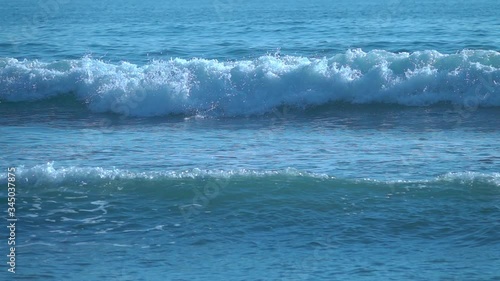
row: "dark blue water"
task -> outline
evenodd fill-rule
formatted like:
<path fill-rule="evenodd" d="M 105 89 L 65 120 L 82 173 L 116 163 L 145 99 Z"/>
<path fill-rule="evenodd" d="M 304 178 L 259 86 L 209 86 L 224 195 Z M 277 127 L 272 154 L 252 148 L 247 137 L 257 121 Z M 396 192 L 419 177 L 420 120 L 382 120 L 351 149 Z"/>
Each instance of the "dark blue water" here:
<path fill-rule="evenodd" d="M 22 1 L 0 4 L 0 178 L 2 203 L 7 211 L 7 167 L 16 167 L 16 275 L 7 272 L 7 239 L 0 243 L 4 263 L 1 276 L 23 280 L 500 280 L 500 126 L 500 39 L 499 1 L 278 1 L 198 0 L 158 2 L 150 1 Z"/>

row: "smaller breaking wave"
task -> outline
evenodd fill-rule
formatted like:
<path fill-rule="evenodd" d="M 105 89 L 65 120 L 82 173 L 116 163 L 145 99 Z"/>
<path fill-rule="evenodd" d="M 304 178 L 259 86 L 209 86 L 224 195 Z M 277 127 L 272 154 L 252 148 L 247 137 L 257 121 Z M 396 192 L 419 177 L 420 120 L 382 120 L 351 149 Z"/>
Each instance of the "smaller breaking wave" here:
<path fill-rule="evenodd" d="M 159 182 L 177 182 L 185 180 L 224 180 L 240 182 L 245 181 L 251 182 L 255 180 L 270 180 L 277 181 L 302 180 L 316 182 L 326 182 L 331 183 L 333 188 L 337 185 L 376 186 L 408 186 L 412 187 L 435 186 L 457 186 L 468 187 L 481 186 L 500 187 L 500 173 L 458 172 L 450 172 L 433 178 L 418 180 L 409 180 L 402 178 L 398 180 L 380 180 L 365 178 L 345 179 L 323 173 L 317 173 L 291 168 L 276 170 L 263 170 L 241 169 L 228 170 L 210 169 L 202 169 L 151 171 L 139 172 L 115 168 L 107 169 L 100 167 L 79 167 L 75 166 L 65 167 L 54 167 L 53 161 L 46 164 L 29 167 L 21 166 L 17 168 L 17 179 L 20 184 L 32 186 L 44 185 L 79 184 L 103 183 L 115 181 L 120 182 L 126 181 Z M 6 181 L 7 174 L 3 172 L 0 176 L 1 182 Z"/>

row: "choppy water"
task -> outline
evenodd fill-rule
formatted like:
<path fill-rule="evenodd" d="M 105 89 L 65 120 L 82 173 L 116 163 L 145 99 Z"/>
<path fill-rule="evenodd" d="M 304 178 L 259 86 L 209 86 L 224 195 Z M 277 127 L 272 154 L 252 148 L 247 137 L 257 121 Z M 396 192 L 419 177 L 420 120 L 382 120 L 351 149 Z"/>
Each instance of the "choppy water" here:
<path fill-rule="evenodd" d="M 17 191 L 17 274 L 9 275 L 6 266 L 0 275 L 25 280 L 500 280 L 500 152 L 499 148 L 500 84 L 500 1 L 272 1 L 172 1 L 161 3 L 150 1 L 21 1 L 0 5 L 0 158 L 2 163 L 0 196 L 7 202 L 7 167 L 16 167 Z M 0 249 L 7 254 L 7 239 Z"/>

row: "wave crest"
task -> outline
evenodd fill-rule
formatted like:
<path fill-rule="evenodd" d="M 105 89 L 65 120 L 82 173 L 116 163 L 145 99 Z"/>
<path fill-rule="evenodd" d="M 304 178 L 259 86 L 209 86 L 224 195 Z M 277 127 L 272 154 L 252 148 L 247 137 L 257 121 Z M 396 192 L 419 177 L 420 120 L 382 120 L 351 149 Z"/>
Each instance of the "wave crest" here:
<path fill-rule="evenodd" d="M 311 58 L 295 56 L 263 56 L 253 60 L 221 61 L 195 58 L 191 59 L 173 59 L 169 61 L 154 61 L 142 66 L 126 62 L 114 64 L 86 57 L 78 60 L 67 60 L 48 63 L 44 62 L 6 58 L 0 59 L 0 100 L 11 102 L 36 101 L 63 95 L 73 95 L 95 112 L 110 112 L 133 116 L 151 116 L 200 113 L 218 116 L 232 116 L 261 114 L 283 105 L 298 107 L 311 106 L 340 101 L 357 104 L 388 103 L 412 106 L 422 106 L 442 102 L 447 102 L 467 106 L 500 106 L 500 53 L 495 51 L 465 50 L 456 54 L 442 54 L 433 50 L 410 53 L 393 53 L 379 50 L 367 52 L 357 49 L 328 58 Z"/>
<path fill-rule="evenodd" d="M 413 186 L 419 188 L 423 186 L 460 186 L 464 187 L 481 186 L 500 187 L 500 173 L 458 172 L 451 172 L 430 179 L 414 180 L 378 180 L 366 178 L 362 179 L 342 179 L 329 174 L 311 172 L 290 168 L 279 170 L 263 170 L 241 169 L 228 170 L 208 169 L 201 169 L 197 168 L 179 171 L 170 170 L 162 171 L 136 172 L 117 168 L 107 169 L 100 167 L 79 167 L 75 166 L 65 167 L 54 167 L 53 161 L 45 164 L 32 167 L 18 166 L 16 173 L 19 181 L 28 185 L 86 183 L 91 183 L 115 181 L 130 181 L 139 180 L 143 182 L 149 182 L 180 180 L 204 180 L 209 179 L 244 180 L 248 179 L 250 181 L 258 179 L 266 180 L 272 178 L 285 181 L 295 179 L 332 182 L 331 188 L 337 185 L 353 184 L 363 186 Z M 7 174 L 2 172 L 0 179 L 6 182 Z"/>

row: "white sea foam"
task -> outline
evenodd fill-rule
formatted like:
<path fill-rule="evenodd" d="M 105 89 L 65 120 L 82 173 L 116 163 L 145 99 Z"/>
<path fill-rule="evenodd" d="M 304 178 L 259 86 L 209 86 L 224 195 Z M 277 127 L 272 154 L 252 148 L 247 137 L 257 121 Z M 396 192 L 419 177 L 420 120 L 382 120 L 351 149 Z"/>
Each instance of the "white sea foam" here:
<path fill-rule="evenodd" d="M 450 183 L 456 183 L 460 185 L 472 185 L 479 183 L 500 187 L 500 173 L 486 173 L 463 171 L 465 172 L 449 172 L 436 177 L 418 180 L 412 180 L 402 179 L 394 181 L 387 181 L 372 179 L 344 179 L 338 178 L 333 175 L 298 170 L 293 168 L 289 168 L 280 170 L 249 170 L 245 169 L 223 170 L 212 169 L 214 170 L 193 169 L 182 171 L 175 171 L 171 170 L 163 171 L 137 172 L 113 168 L 111 169 L 105 169 L 101 167 L 61 167 L 55 168 L 53 163 L 26 168 L 27 167 L 17 167 L 17 173 L 19 178 L 30 178 L 29 183 L 33 185 L 70 182 L 75 183 L 80 183 L 83 181 L 133 180 L 138 179 L 142 181 L 156 181 L 211 178 L 232 180 L 233 179 L 245 179 L 254 180 L 258 178 L 277 177 L 313 179 L 314 180 L 329 180 L 341 182 L 348 182 L 360 184 L 407 184 L 411 185 L 415 184 Z M 91 210 L 77 210 L 88 212 L 101 211 L 106 214 L 107 201 L 95 201 L 91 204 L 98 206 Z M 0 174 L 0 179 L 5 179 L 7 174 Z"/>
<path fill-rule="evenodd" d="M 136 179 L 147 180 L 176 179 L 217 178 L 226 179 L 239 176 L 244 177 L 289 176 L 320 178 L 325 179 L 332 178 L 325 174 L 307 172 L 291 168 L 280 170 L 259 170 L 237 169 L 233 170 L 201 169 L 196 168 L 187 170 L 179 171 L 168 170 L 166 171 L 134 172 L 117 168 L 105 169 L 101 167 L 54 167 L 54 162 L 27 168 L 23 166 L 17 168 L 17 175 L 21 178 L 28 178 L 28 182 L 35 185 L 41 183 L 57 183 L 67 181 L 71 181 L 80 183 L 93 180 L 131 180 Z M 99 207 L 91 211 L 100 210 L 106 202 L 104 201 L 91 202 Z M 0 178 L 6 177 L 6 174 L 0 174 Z"/>
<path fill-rule="evenodd" d="M 154 61 L 141 66 L 125 62 L 114 64 L 86 57 L 78 60 L 59 61 L 50 63 L 9 58 L 0 59 L 0 100 L 13 102 L 42 100 L 57 96 L 72 95 L 86 104 L 90 110 L 97 112 L 111 112 L 134 116 L 151 116 L 171 114 L 190 114 L 197 113 L 234 116 L 266 113 L 279 105 L 285 105 L 301 107 L 318 105 L 336 101 L 355 103 L 390 103 L 414 106 L 420 106 L 443 102 L 448 102 L 468 106 L 500 106 L 500 53 L 495 51 L 465 50 L 455 54 L 443 54 L 432 50 L 409 53 L 393 53 L 385 51 L 364 51 L 356 49 L 327 58 L 314 58 L 287 56 L 263 56 L 253 60 L 227 61 L 200 59 L 173 59 L 169 61 Z"/>

